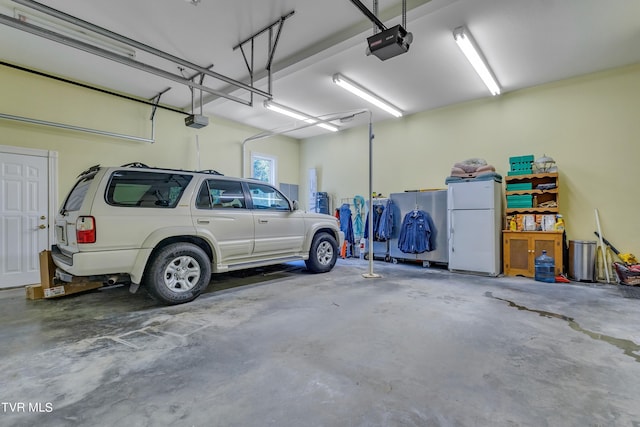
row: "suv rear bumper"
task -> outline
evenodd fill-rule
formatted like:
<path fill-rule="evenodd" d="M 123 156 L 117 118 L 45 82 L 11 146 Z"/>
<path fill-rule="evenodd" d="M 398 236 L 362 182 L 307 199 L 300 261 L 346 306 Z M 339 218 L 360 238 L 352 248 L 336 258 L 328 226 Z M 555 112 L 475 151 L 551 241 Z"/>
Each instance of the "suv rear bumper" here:
<path fill-rule="evenodd" d="M 51 247 L 51 253 L 54 264 L 62 270 L 74 276 L 83 277 L 100 275 L 123 274 L 130 274 L 134 267 L 140 249 L 87 252 L 79 252 L 69 256 L 63 254 L 56 244 Z"/>

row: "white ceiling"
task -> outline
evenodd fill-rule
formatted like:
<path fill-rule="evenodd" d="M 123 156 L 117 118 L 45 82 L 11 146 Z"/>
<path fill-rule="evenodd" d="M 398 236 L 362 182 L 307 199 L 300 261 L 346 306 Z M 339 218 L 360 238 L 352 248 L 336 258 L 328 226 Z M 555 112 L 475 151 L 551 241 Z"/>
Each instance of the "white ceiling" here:
<path fill-rule="evenodd" d="M 320 116 L 371 107 L 332 83 L 332 75 L 338 72 L 376 92 L 409 114 L 484 97 L 491 96 L 453 42 L 452 32 L 457 26 L 466 25 L 482 49 L 503 89 L 507 92 L 588 73 L 640 62 L 640 0 L 408 0 L 407 29 L 415 36 L 409 52 L 386 61 L 365 54 L 366 38 L 372 34 L 372 25 L 349 0 L 202 0 L 195 6 L 184 0 L 48 0 L 41 3 L 203 67 L 213 64 L 213 71 L 239 81 L 248 81 L 248 72 L 240 51 L 231 48 L 291 11 L 296 12 L 285 21 L 273 61 L 272 100 L 312 115 Z M 192 99 L 190 90 L 181 84 L 0 24 L 0 54 L 4 61 L 144 98 L 151 98 L 164 89 L 171 88 L 161 99 L 163 104 L 189 111 Z M 204 114 L 219 116 L 263 129 L 278 129 L 291 125 L 292 120 L 263 108 L 264 97 L 255 95 L 253 107 L 205 94 Z M 385 22 L 389 26 L 401 23 L 401 3 L 397 0 L 379 0 L 380 16 L 393 16 Z M 136 60 L 180 75 L 177 64 L 155 58 L 146 52 L 136 51 Z M 256 74 L 263 77 L 267 51 L 267 35 L 256 38 L 255 51 Z M 25 11 L 31 10 L 10 0 L 0 0 L 0 13 L 13 17 L 15 8 Z M 293 137 L 303 138 L 328 132 L 316 126 L 290 132 Z M 206 76 L 204 85 L 221 90 L 229 88 L 228 83 Z M 387 113 L 372 107 L 374 121 L 392 119 Z M 267 91 L 266 78 L 260 78 L 254 86 Z M 248 100 L 248 91 L 240 90 L 232 94 Z M 342 123 L 343 129 L 359 123 Z M 191 70 L 184 70 L 187 77 L 196 73 Z M 364 0 L 364 4 L 371 8 L 371 0 Z"/>

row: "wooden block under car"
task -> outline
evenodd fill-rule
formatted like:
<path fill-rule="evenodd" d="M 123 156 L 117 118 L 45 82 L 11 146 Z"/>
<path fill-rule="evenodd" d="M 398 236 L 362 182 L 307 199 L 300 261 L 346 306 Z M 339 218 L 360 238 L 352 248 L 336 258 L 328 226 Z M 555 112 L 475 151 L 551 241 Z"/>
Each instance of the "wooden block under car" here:
<path fill-rule="evenodd" d="M 49 287 L 53 284 L 53 279 L 55 275 L 55 270 L 56 268 L 51 256 L 51 251 L 45 250 L 39 253 L 40 281 L 41 286 L 44 290 Z"/>
<path fill-rule="evenodd" d="M 99 288 L 104 285 L 100 282 L 94 282 L 81 278 L 75 278 L 71 283 L 61 282 L 55 279 L 55 265 L 53 262 L 50 251 L 46 250 L 39 253 L 41 283 L 40 288 L 44 298 L 53 298 Z M 37 290 L 33 289 L 33 294 L 36 295 Z M 27 290 L 27 296 L 29 299 L 29 290 Z"/>
<path fill-rule="evenodd" d="M 25 288 L 26 294 L 26 298 L 31 300 L 42 299 L 44 298 L 44 293 L 43 289 L 41 285 L 26 285 Z"/>

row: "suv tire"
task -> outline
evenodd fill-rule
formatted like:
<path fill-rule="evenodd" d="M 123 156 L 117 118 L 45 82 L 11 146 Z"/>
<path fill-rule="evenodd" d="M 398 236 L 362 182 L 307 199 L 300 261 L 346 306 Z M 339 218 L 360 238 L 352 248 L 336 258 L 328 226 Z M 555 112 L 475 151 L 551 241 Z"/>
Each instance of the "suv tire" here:
<path fill-rule="evenodd" d="M 336 262 L 338 254 L 338 245 L 334 237 L 326 232 L 315 234 L 310 248 L 309 257 L 305 262 L 306 265 L 309 270 L 314 273 L 321 273 L 330 271 L 332 269 Z"/>
<path fill-rule="evenodd" d="M 163 248 L 153 256 L 148 266 L 144 281 L 147 292 L 156 300 L 171 305 L 189 302 L 198 297 L 207 287 L 211 278 L 211 261 L 204 251 L 198 246 L 188 243 L 174 243 Z"/>

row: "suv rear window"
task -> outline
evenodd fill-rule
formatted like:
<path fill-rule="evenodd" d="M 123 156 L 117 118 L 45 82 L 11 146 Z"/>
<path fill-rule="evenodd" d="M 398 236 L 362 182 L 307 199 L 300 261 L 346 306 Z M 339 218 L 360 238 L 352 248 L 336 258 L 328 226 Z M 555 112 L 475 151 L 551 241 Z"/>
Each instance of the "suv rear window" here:
<path fill-rule="evenodd" d="M 193 176 L 173 173 L 155 172 L 145 172 L 130 170 L 121 170 L 113 173 L 107 189 L 106 200 L 108 204 L 116 206 L 135 207 L 174 208 L 178 203 L 185 189 L 191 180 Z"/>
<path fill-rule="evenodd" d="M 78 211 L 81 207 L 88 189 L 95 175 L 95 173 L 84 177 L 77 182 L 69 194 L 62 209 L 62 211 L 70 212 L 74 211 Z"/>
<path fill-rule="evenodd" d="M 204 182 L 199 193 L 196 203 L 196 207 L 201 209 L 222 208 L 246 208 L 245 199 L 241 183 L 237 181 L 230 181 L 211 179 Z"/>

